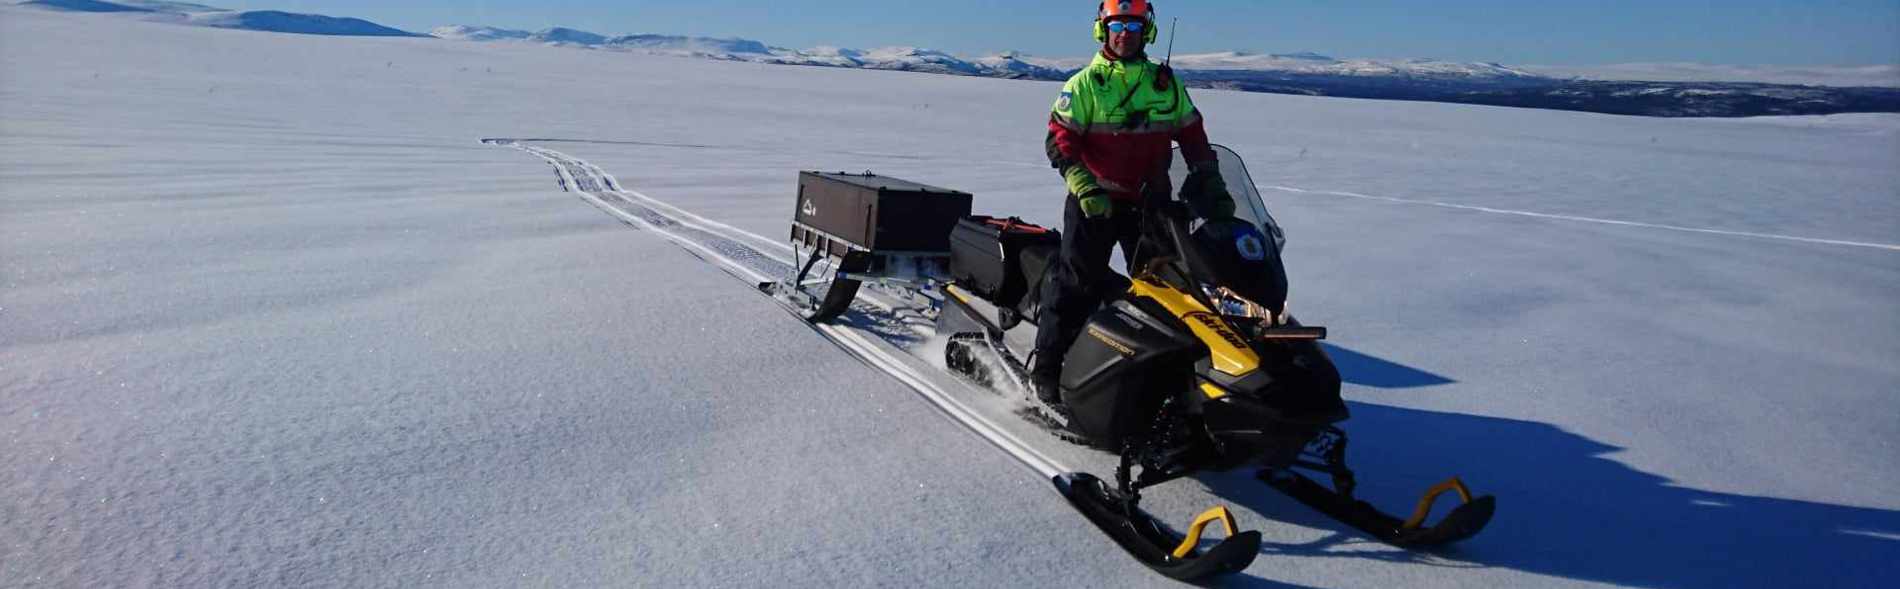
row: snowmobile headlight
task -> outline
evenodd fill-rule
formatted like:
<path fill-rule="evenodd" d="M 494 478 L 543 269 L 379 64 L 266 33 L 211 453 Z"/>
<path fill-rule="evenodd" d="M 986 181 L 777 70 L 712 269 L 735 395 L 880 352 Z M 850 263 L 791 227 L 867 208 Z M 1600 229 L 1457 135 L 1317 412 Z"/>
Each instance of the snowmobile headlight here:
<path fill-rule="evenodd" d="M 1215 303 L 1217 313 L 1223 316 L 1274 320 L 1275 318 L 1270 310 L 1225 287 L 1204 288 L 1210 300 Z"/>
<path fill-rule="evenodd" d="M 1290 299 L 1283 300 L 1280 313 L 1276 315 L 1268 308 L 1254 302 L 1225 287 L 1203 287 L 1204 292 L 1215 304 L 1217 313 L 1223 316 L 1266 320 L 1270 326 L 1280 326 L 1290 324 Z"/>

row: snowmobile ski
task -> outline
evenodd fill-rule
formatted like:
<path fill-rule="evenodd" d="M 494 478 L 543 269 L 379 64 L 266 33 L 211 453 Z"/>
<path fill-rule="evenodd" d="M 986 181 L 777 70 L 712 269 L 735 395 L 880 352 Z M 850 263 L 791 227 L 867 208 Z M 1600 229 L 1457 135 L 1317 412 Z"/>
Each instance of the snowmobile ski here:
<path fill-rule="evenodd" d="M 1175 580 L 1194 581 L 1245 570 L 1260 552 L 1261 536 L 1258 531 L 1239 531 L 1232 514 L 1223 506 L 1213 508 L 1197 517 L 1186 535 L 1177 534 L 1136 506 L 1134 501 L 1109 488 L 1103 481 L 1087 473 L 1071 472 L 1053 476 L 1053 483 L 1075 508 L 1133 557 L 1156 572 Z M 1228 536 L 1210 548 L 1198 550 L 1202 534 L 1208 525 L 1219 521 Z"/>
<path fill-rule="evenodd" d="M 1338 492 L 1289 469 L 1268 469 L 1260 471 L 1258 477 L 1274 488 L 1332 518 L 1362 531 L 1387 544 L 1408 549 L 1426 549 L 1454 543 L 1474 536 L 1488 524 L 1495 511 L 1495 497 L 1487 495 L 1474 498 L 1458 478 L 1453 477 L 1434 487 L 1423 496 L 1413 515 L 1405 520 L 1386 514 L 1365 501 L 1353 498 L 1349 492 Z M 1436 524 L 1427 526 L 1423 523 L 1440 494 L 1455 490 L 1464 501 Z"/>

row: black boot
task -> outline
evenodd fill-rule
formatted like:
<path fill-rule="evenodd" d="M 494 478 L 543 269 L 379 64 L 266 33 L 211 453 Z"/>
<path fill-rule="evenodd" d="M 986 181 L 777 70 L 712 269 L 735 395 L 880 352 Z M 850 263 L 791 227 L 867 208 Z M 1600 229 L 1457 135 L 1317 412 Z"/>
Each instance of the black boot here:
<path fill-rule="evenodd" d="M 1040 407 L 1030 409 L 1037 415 L 1040 422 L 1058 437 L 1067 441 L 1083 445 L 1091 445 L 1090 439 L 1080 428 L 1072 411 L 1061 397 L 1059 379 L 1055 376 L 1041 377 L 1032 375 L 1031 386 Z"/>
<path fill-rule="evenodd" d="M 1033 364 L 1030 374 L 1030 386 L 1039 401 L 1053 408 L 1058 407 L 1063 407 L 1063 401 L 1060 394 L 1060 367 L 1059 360 L 1047 360 L 1048 356 L 1038 353 L 1033 360 Z"/>
<path fill-rule="evenodd" d="M 1032 389 L 1038 400 L 1051 407 L 1060 407 L 1064 405 L 1060 395 L 1060 388 L 1058 378 L 1044 378 L 1037 376 L 1032 378 Z"/>

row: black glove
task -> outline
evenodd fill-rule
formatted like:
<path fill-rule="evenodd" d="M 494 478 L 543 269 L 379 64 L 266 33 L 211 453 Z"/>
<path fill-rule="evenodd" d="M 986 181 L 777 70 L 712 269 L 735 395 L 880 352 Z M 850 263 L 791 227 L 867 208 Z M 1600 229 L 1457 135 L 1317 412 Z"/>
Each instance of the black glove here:
<path fill-rule="evenodd" d="M 1235 210 L 1235 203 L 1225 184 L 1224 180 L 1216 170 L 1192 171 L 1183 182 L 1181 193 L 1182 199 L 1190 204 L 1201 216 L 1211 219 L 1220 219 L 1231 218 Z"/>

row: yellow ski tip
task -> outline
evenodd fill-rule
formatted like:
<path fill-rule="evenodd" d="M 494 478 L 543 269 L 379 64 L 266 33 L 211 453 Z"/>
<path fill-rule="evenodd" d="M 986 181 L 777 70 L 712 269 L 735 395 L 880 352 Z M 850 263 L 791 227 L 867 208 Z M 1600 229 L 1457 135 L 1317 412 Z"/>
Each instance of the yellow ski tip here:
<path fill-rule="evenodd" d="M 1183 541 L 1171 554 L 1176 558 L 1185 558 L 1192 553 L 1199 543 L 1206 526 L 1214 521 L 1219 520 L 1224 526 L 1227 536 L 1231 538 L 1239 534 L 1239 530 L 1236 520 L 1226 506 L 1218 505 L 1198 515 L 1190 527 L 1186 537 Z"/>

